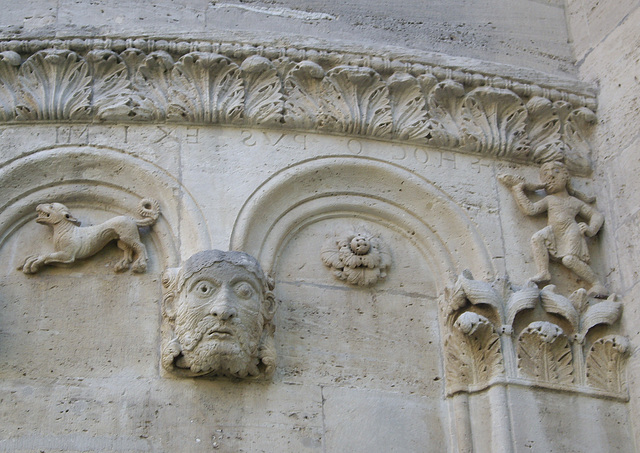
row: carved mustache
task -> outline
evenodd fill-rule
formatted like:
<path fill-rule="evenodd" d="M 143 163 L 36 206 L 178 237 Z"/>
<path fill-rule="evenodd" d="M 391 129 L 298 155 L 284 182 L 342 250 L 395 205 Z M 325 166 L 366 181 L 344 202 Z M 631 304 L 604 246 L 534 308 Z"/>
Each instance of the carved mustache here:
<path fill-rule="evenodd" d="M 225 321 L 221 322 L 212 316 L 207 315 L 197 324 L 195 331 L 199 340 L 206 336 L 208 337 L 217 336 L 232 336 L 236 335 L 236 331 L 234 327 L 226 323 Z"/>

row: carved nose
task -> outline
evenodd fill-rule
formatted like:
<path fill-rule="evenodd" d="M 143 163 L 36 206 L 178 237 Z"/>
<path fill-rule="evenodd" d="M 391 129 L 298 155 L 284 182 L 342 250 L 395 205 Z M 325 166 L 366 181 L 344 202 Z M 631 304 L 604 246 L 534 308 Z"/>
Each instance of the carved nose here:
<path fill-rule="evenodd" d="M 224 321 L 230 320 L 236 316 L 237 312 L 235 308 L 226 303 L 222 304 L 217 304 L 212 307 L 211 315 Z"/>

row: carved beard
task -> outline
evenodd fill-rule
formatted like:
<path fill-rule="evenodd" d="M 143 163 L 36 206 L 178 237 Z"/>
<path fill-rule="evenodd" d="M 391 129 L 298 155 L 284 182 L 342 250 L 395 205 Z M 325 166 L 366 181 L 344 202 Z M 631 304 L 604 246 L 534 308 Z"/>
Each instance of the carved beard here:
<path fill-rule="evenodd" d="M 220 322 L 211 315 L 207 315 L 197 323 L 196 327 L 190 331 L 185 324 L 192 325 L 195 320 L 192 316 L 187 316 L 187 322 L 176 324 L 176 331 L 178 340 L 182 346 L 182 356 L 176 360 L 176 365 L 180 368 L 188 368 L 196 375 L 211 374 L 238 377 L 244 377 L 259 374 L 258 366 L 259 362 L 258 353 L 259 335 L 254 335 L 257 326 L 247 326 L 231 322 Z M 207 332 L 220 329 L 231 331 L 231 337 L 220 339 L 215 335 L 208 336 Z M 264 318 L 260 315 L 258 320 L 261 327 Z M 254 328 L 253 332 L 248 331 Z"/>

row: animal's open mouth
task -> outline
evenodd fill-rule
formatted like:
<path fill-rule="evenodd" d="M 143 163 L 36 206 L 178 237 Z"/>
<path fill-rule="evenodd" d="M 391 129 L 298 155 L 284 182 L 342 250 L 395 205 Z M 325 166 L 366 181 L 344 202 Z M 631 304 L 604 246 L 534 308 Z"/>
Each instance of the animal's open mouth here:
<path fill-rule="evenodd" d="M 38 217 L 36 218 L 36 222 L 38 223 L 42 223 L 46 222 L 49 219 L 50 215 L 44 212 L 40 211 L 38 213 Z"/>

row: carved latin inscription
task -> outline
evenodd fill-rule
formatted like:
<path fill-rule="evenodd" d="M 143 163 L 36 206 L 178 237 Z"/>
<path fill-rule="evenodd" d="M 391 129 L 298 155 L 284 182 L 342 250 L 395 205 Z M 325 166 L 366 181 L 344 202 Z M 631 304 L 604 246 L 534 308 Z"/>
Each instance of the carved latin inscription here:
<path fill-rule="evenodd" d="M 83 259 L 94 255 L 104 248 L 106 244 L 117 239 L 117 246 L 124 251 L 124 258 L 115 265 L 116 272 L 121 272 L 131 268 L 133 272 L 141 273 L 146 271 L 147 265 L 147 254 L 145 246 L 140 239 L 138 228 L 152 226 L 158 219 L 160 211 L 157 201 L 150 199 L 142 199 L 139 205 L 138 212 L 143 218 L 138 220 L 128 216 L 121 216 L 115 217 L 101 224 L 87 227 L 80 227 L 80 222 L 74 217 L 66 206 L 60 203 L 39 204 L 36 209 L 38 215 L 35 222 L 50 226 L 53 230 L 54 252 L 28 256 L 18 269 L 27 274 L 32 274 L 41 270 L 43 266 L 51 264 L 72 264 L 78 259 Z"/>
<path fill-rule="evenodd" d="M 164 368 L 180 376 L 189 377 L 206 375 L 244 378 L 262 375 L 270 376 L 275 368 L 276 355 L 273 335 L 275 330 L 272 320 L 277 305 L 272 291 L 274 287 L 273 280 L 266 276 L 255 259 L 244 252 L 209 250 L 192 255 L 181 267 L 166 270 L 163 276 L 163 284 L 165 291 L 163 302 L 163 319 L 165 324 L 164 341 L 161 360 Z"/>

